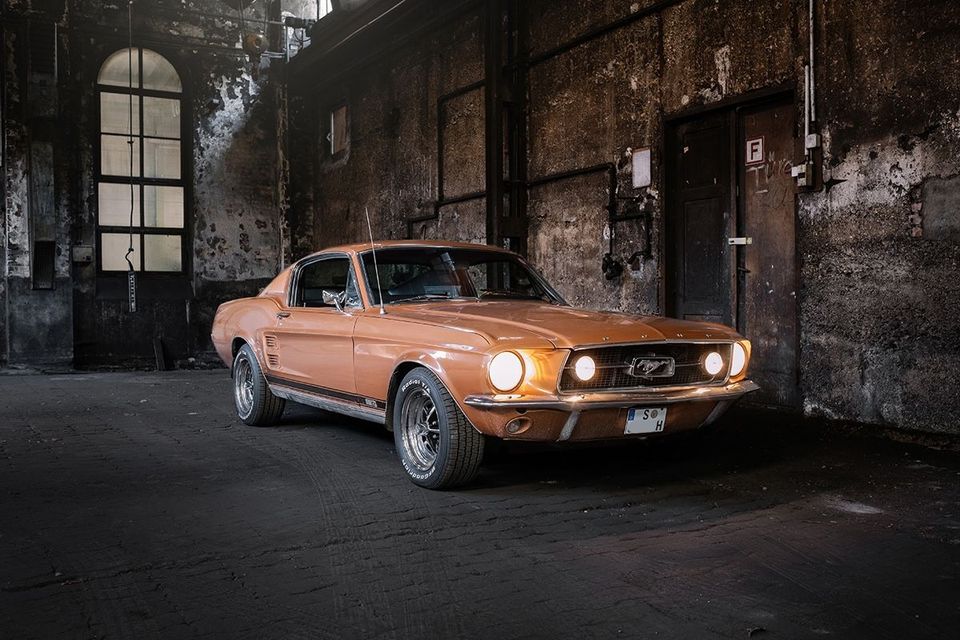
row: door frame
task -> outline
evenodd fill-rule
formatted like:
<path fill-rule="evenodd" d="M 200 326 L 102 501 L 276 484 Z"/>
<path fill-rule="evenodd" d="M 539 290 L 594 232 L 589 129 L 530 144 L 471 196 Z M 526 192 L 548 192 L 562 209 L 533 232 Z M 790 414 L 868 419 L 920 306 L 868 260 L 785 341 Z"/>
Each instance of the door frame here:
<path fill-rule="evenodd" d="M 670 262 L 667 257 L 672 245 L 669 222 L 674 213 L 673 195 L 670 191 L 671 165 L 667 154 L 676 128 L 687 122 L 718 113 L 729 119 L 730 151 L 730 210 L 734 216 L 737 235 L 743 235 L 745 213 L 740 194 L 742 187 L 742 166 L 744 151 L 739 143 L 744 134 L 740 116 L 745 110 L 788 104 L 794 106 L 793 133 L 794 140 L 798 140 L 797 127 L 801 120 L 796 101 L 797 93 L 793 85 L 779 85 L 726 99 L 707 105 L 701 105 L 662 117 L 661 126 L 660 155 L 663 168 L 658 185 L 664 195 L 662 215 L 658 227 L 661 277 L 659 283 L 660 310 L 665 315 L 672 311 L 671 289 L 667 284 L 672 276 L 667 269 Z M 799 250 L 799 208 L 796 197 L 793 205 L 795 255 L 793 264 L 797 297 L 794 313 L 796 325 L 795 345 L 797 386 L 802 402 L 802 391 L 800 387 L 802 353 L 800 304 L 802 256 Z M 743 251 L 738 248 L 734 263 L 734 271 L 731 291 L 735 298 L 735 330 L 744 333 L 744 293 L 745 281 Z M 796 161 L 800 150 L 795 146 L 792 158 Z"/>

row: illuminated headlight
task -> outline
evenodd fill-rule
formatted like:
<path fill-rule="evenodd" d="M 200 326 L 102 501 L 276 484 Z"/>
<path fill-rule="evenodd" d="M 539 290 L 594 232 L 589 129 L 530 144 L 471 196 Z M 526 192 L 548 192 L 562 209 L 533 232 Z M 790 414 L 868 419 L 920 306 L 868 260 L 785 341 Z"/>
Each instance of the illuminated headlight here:
<path fill-rule="evenodd" d="M 723 360 L 721 355 L 716 352 L 709 352 L 703 360 L 703 368 L 709 375 L 714 376 L 720 373 L 723 368 Z"/>
<path fill-rule="evenodd" d="M 582 381 L 588 381 L 593 378 L 596 372 L 596 365 L 594 360 L 589 356 L 581 356 L 575 361 L 574 370 L 577 378 Z"/>
<path fill-rule="evenodd" d="M 515 353 L 507 351 L 495 356 L 491 361 L 489 366 L 488 373 L 491 383 L 498 391 L 505 392 L 511 391 L 517 387 L 523 379 L 524 371 L 523 360 Z"/>
<path fill-rule="evenodd" d="M 730 372 L 730 376 L 734 377 L 742 373 L 746 365 L 747 358 L 746 351 L 743 345 L 739 343 L 733 343 Z"/>

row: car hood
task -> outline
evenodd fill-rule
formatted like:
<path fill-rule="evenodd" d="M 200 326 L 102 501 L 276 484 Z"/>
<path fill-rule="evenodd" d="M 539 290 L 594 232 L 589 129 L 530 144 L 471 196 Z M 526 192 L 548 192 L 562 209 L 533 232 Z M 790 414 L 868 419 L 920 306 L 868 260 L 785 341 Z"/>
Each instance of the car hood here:
<path fill-rule="evenodd" d="M 445 301 L 438 302 L 391 305 L 388 314 L 394 318 L 453 327 L 474 331 L 483 335 L 493 344 L 513 344 L 520 348 L 527 342 L 548 341 L 558 348 L 567 348 L 586 345 L 681 339 L 706 340 L 721 340 L 739 338 L 738 334 L 728 327 L 714 323 L 694 322 L 654 316 L 643 316 L 612 312 L 593 311 L 539 302 L 513 301 Z"/>

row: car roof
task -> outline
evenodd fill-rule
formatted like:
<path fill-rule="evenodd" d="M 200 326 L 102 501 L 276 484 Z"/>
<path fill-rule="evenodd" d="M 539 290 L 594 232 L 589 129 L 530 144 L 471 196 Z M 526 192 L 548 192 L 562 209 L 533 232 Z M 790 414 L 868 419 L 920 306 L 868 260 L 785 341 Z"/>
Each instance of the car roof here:
<path fill-rule="evenodd" d="M 374 242 L 373 247 L 378 250 L 395 247 L 420 248 L 452 248 L 484 250 L 508 254 L 513 253 L 503 248 L 484 244 L 434 240 L 383 240 Z M 369 242 L 364 243 L 360 242 L 329 247 L 314 253 L 310 256 L 330 253 L 357 253 L 371 250 L 371 246 Z"/>

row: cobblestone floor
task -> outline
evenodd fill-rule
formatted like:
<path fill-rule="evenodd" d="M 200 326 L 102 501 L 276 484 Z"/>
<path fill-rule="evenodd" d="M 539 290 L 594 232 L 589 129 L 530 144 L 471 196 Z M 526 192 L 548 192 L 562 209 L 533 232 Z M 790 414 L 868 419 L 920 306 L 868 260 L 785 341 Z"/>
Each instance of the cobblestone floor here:
<path fill-rule="evenodd" d="M 303 408 L 288 409 L 283 426 L 257 429 L 244 426 L 233 417 L 228 374 L 212 372 L 0 376 L 0 638 L 638 638 L 948 638 L 960 627 L 960 456 L 877 439 L 833 434 L 814 425 L 792 426 L 769 416 L 732 415 L 715 430 L 697 437 L 582 449 L 509 448 L 492 456 L 476 483 L 462 491 L 439 493 L 418 489 L 404 478 L 389 435 L 378 427 Z"/>

